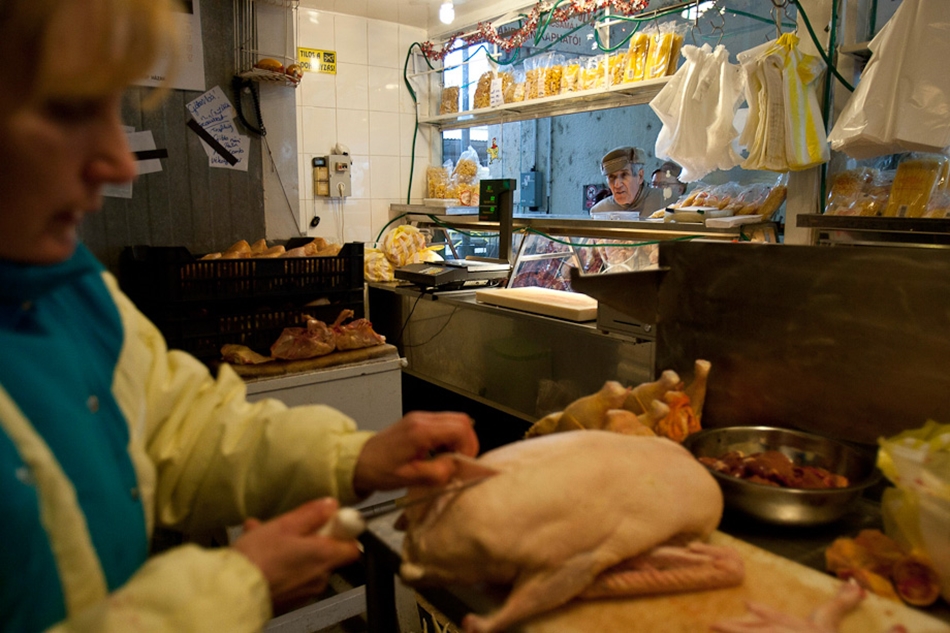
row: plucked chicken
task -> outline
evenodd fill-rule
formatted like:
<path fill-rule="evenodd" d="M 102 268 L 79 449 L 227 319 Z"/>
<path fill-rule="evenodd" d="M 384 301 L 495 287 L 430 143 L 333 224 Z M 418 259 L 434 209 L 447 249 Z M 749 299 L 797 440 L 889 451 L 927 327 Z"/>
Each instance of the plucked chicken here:
<path fill-rule="evenodd" d="M 608 431 L 588 430 L 550 434 L 509 444 L 483 454 L 479 462 L 500 472 L 482 483 L 407 510 L 402 519 L 406 527 L 401 574 L 406 582 L 423 584 L 447 582 L 505 584 L 512 588 L 501 608 L 486 615 L 468 614 L 462 623 L 466 633 L 488 633 L 505 630 L 516 623 L 559 606 L 575 598 L 599 598 L 710 589 L 741 584 L 744 572 L 741 558 L 733 549 L 708 545 L 703 542 L 718 526 L 724 505 L 720 488 L 706 469 L 684 448 L 664 438 L 623 435 Z"/>
<path fill-rule="evenodd" d="M 364 318 L 358 319 L 344 325 L 344 321 L 352 318 L 354 314 L 353 310 L 346 309 L 341 312 L 336 321 L 332 326 L 336 349 L 341 350 L 361 349 L 385 343 L 385 337 L 375 332 L 370 321 Z"/>
<path fill-rule="evenodd" d="M 687 387 L 674 370 L 667 370 L 655 381 L 628 388 L 615 381 L 607 381 L 600 391 L 572 402 L 562 411 L 554 412 L 537 421 L 525 434 L 530 437 L 572 430 L 591 429 L 608 430 L 627 435 L 662 436 L 680 443 L 689 435 L 699 431 L 702 410 L 711 363 L 705 360 L 696 360 L 693 380 Z"/>
<path fill-rule="evenodd" d="M 306 327 L 293 327 L 285 328 L 270 349 L 272 357 L 284 360 L 295 360 L 311 358 L 328 354 L 334 351 L 336 347 L 334 331 L 323 322 L 308 316 Z"/>

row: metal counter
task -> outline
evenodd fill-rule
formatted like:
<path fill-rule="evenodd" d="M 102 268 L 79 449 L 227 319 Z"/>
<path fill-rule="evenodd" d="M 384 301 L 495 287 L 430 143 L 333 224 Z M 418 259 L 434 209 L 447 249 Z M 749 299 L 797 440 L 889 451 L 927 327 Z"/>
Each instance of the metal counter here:
<path fill-rule="evenodd" d="M 475 290 L 444 292 L 423 292 L 411 285 L 369 284 L 370 315 L 376 330 L 386 336 L 388 342 L 397 346 L 407 362 L 405 372 L 531 422 L 601 388 L 607 380 L 617 380 L 629 386 L 653 379 L 654 341 L 602 332 L 593 322 L 577 323 L 479 303 L 475 299 Z"/>

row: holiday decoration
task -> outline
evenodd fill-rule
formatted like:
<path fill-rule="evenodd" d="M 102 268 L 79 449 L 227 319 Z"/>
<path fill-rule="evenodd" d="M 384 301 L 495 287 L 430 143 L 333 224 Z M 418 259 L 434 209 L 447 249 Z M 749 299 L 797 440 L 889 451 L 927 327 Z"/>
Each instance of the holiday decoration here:
<path fill-rule="evenodd" d="M 427 59 L 443 61 L 454 48 L 459 40 L 467 46 L 480 43 L 489 43 L 497 46 L 506 53 L 522 46 L 537 30 L 542 14 L 550 14 L 546 24 L 561 22 L 577 16 L 587 16 L 610 8 L 612 15 L 631 15 L 644 11 L 650 0 L 570 0 L 555 3 L 554 9 L 548 9 L 549 4 L 544 2 L 537 3 L 525 17 L 522 27 L 502 37 L 490 22 L 480 22 L 473 33 L 464 36 L 461 32 L 449 37 L 437 51 L 432 42 L 428 41 L 420 45 L 423 53 Z"/>

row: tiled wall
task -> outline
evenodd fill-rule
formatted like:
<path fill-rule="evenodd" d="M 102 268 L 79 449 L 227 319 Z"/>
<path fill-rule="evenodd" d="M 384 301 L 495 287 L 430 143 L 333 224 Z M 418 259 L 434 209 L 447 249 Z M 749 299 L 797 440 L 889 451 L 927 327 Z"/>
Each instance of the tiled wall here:
<path fill-rule="evenodd" d="M 415 125 L 414 103 L 403 81 L 403 67 L 410 44 L 426 40 L 425 29 L 302 7 L 298 11 L 298 46 L 326 50 L 335 50 L 337 54 L 337 74 L 307 73 L 296 91 L 300 192 L 301 227 L 311 235 L 373 244 L 378 234 L 390 219 L 389 205 L 394 202 L 405 203 L 412 161 L 412 142 Z M 341 203 L 339 198 L 313 198 L 311 163 L 314 156 L 327 155 L 336 143 L 347 146 L 353 161 L 352 176 L 353 194 Z M 438 134 L 425 126 L 419 126 L 412 178 L 411 201 L 418 204 L 424 196 L 425 174 L 432 149 L 429 144 Z M 314 213 L 322 218 L 316 230 L 308 227 Z"/>

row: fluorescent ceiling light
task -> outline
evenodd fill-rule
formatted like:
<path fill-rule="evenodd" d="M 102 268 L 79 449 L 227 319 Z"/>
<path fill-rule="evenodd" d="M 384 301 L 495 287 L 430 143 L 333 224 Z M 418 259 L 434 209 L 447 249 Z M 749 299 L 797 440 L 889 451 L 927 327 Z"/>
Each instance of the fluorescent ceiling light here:
<path fill-rule="evenodd" d="M 439 18 L 442 23 L 447 24 L 451 24 L 454 20 L 455 17 L 454 6 L 451 0 L 447 0 L 441 4 L 439 12 Z"/>

